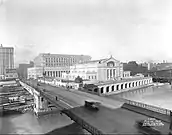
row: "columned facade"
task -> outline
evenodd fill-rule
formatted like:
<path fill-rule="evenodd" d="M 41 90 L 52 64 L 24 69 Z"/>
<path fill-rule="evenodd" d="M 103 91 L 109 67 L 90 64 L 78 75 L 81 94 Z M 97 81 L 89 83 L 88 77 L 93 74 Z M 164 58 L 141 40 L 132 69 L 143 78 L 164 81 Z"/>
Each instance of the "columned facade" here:
<path fill-rule="evenodd" d="M 61 54 L 57 54 L 41 53 L 34 59 L 34 67 L 30 68 L 28 68 L 28 78 L 34 78 L 43 77 L 43 72 L 45 76 L 45 77 L 60 78 L 61 80 L 62 76 L 62 73 L 68 73 L 71 66 L 77 63 L 81 63 L 86 62 L 91 60 L 91 57 L 87 55 L 71 55 Z"/>
<path fill-rule="evenodd" d="M 92 81 L 100 81 L 117 80 L 121 80 L 119 79 L 123 78 L 123 64 L 119 61 L 115 59 L 111 56 L 110 58 L 103 59 L 90 61 L 83 63 L 73 65 L 75 66 L 70 66 L 70 72 L 69 74 L 63 73 L 62 77 L 65 79 L 73 80 L 78 76 L 82 78 L 82 79 L 86 79 Z"/>

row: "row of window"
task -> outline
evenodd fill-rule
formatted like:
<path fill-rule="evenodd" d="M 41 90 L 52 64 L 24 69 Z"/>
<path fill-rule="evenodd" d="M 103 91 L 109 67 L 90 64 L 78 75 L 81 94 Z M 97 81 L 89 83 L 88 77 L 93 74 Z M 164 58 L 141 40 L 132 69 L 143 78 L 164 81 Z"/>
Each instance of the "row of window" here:
<path fill-rule="evenodd" d="M 85 73 L 84 69 L 83 71 L 78 71 L 74 70 L 76 71 L 70 71 L 73 73 Z"/>
<path fill-rule="evenodd" d="M 120 90 L 132 87 L 134 87 L 142 85 L 147 84 L 151 82 L 151 80 L 142 80 L 144 81 L 139 81 L 135 83 L 136 82 L 134 82 L 127 84 L 127 83 L 119 85 L 116 86 L 116 90 Z M 107 94 L 110 90 L 109 91 L 110 86 L 107 86 L 106 88 L 106 92 Z M 114 85 L 111 87 L 111 91 L 114 91 L 115 90 Z M 103 91 L 104 87 L 101 88 L 101 93 L 103 93 Z"/>
<path fill-rule="evenodd" d="M 96 81 L 97 77 L 95 76 L 88 76 L 88 79 L 92 80 L 90 79 L 95 79 Z"/>
<path fill-rule="evenodd" d="M 67 63 L 46 63 L 45 65 L 49 67 L 64 66 L 71 66 L 73 64 Z"/>
<path fill-rule="evenodd" d="M 131 75 L 129 74 L 123 74 L 123 77 L 129 77 Z"/>
<path fill-rule="evenodd" d="M 47 63 L 48 62 L 70 62 L 68 61 L 72 62 L 75 62 L 77 60 L 74 58 L 66 58 L 60 57 L 62 58 L 47 58 L 45 59 Z"/>

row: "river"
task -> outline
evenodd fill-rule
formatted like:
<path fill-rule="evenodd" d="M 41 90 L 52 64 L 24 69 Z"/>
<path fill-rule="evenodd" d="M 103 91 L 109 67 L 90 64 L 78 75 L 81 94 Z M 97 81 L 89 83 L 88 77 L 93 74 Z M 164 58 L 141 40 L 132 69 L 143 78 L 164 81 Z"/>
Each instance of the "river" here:
<path fill-rule="evenodd" d="M 8 114 L 4 115 L 0 117 L 0 134 L 46 134 L 46 133 L 54 135 L 57 134 L 82 134 L 87 132 L 81 128 L 78 124 L 74 123 L 71 119 L 66 116 L 59 113 L 40 117 L 41 118 L 37 118 L 30 112 L 24 114 L 14 113 L 12 115 Z M 150 103 L 158 105 L 161 101 L 161 107 L 165 107 L 169 109 L 171 109 L 172 107 L 171 103 L 172 103 L 171 97 L 172 95 L 172 91 L 169 86 L 165 86 L 158 88 L 152 87 L 148 88 L 144 88 L 145 92 L 141 94 L 142 93 L 137 92 L 134 96 L 129 94 L 126 94 L 126 98 L 140 101 Z"/>
<path fill-rule="evenodd" d="M 0 134 L 47 134 L 45 133 L 52 134 L 70 134 L 68 133 L 77 134 L 82 134 L 86 132 L 78 125 L 72 121 L 66 116 L 59 113 L 40 117 L 41 118 L 37 118 L 30 112 L 24 114 L 20 114 L 16 112 L 10 112 L 14 114 L 6 114 L 5 116 L 1 117 L 0 118 Z"/>

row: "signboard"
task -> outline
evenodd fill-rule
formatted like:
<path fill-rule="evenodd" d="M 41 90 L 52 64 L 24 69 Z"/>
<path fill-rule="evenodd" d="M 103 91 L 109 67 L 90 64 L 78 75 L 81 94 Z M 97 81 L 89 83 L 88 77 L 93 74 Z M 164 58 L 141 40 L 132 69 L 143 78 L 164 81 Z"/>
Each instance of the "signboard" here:
<path fill-rule="evenodd" d="M 6 69 L 6 73 L 17 73 L 16 69 Z"/>

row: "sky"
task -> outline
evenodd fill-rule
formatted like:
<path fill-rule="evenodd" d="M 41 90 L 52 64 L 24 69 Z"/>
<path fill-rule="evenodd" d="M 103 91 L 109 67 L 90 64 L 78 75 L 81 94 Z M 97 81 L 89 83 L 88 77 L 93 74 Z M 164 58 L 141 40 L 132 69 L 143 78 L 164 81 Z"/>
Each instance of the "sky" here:
<path fill-rule="evenodd" d="M 105 58 L 112 54 L 115 59 L 125 62 L 132 60 L 140 61 L 163 60 L 172 61 L 171 45 L 172 45 L 172 0 L 1 0 L 0 5 L 0 43 L 4 46 L 13 46 L 15 49 L 15 60 L 16 64 L 29 62 L 31 60 L 40 53 L 80 54 L 89 55 L 94 59 Z"/>

